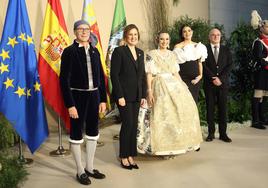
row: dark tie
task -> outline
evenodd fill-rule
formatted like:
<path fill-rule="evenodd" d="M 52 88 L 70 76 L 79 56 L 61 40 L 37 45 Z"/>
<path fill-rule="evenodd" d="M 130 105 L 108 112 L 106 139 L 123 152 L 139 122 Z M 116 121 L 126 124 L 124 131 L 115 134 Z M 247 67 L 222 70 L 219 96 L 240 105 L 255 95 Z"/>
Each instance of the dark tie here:
<path fill-rule="evenodd" d="M 218 58 L 219 51 L 218 46 L 215 45 L 214 48 L 214 55 L 215 61 L 217 64 Z"/>

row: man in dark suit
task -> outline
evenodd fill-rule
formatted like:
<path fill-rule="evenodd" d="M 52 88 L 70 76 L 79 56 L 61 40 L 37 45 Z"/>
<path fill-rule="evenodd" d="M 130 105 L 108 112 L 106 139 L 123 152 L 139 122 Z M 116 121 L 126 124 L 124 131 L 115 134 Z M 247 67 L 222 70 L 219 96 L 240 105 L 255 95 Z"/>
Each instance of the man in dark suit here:
<path fill-rule="evenodd" d="M 74 23 L 74 32 L 76 36 L 74 43 L 65 49 L 64 49 L 61 60 L 60 84 L 65 105 L 68 109 L 71 122 L 70 135 L 70 146 L 77 168 L 77 172 L 76 179 L 82 184 L 87 185 L 91 183 L 89 176 L 98 179 L 102 179 L 106 176 L 93 168 L 93 163 L 98 137 L 99 139 L 98 122 L 99 112 L 105 112 L 106 106 L 106 93 L 104 79 L 104 74 L 101 66 L 100 55 L 97 49 L 89 43 L 90 31 L 90 27 L 88 23 L 82 19 Z M 81 154 L 81 145 L 84 141 L 82 133 L 83 133 L 84 124 L 85 123 L 86 158 L 86 167 L 82 167 Z"/>
<path fill-rule="evenodd" d="M 231 54 L 228 48 L 220 44 L 221 38 L 221 32 L 216 28 L 214 28 L 210 31 L 209 36 L 210 43 L 211 44 L 207 45 L 208 56 L 204 64 L 204 88 L 206 99 L 207 116 L 208 130 L 208 135 L 206 141 L 211 142 L 215 137 L 215 123 L 214 118 L 215 106 L 219 107 L 218 108 L 219 122 L 218 121 L 219 127 L 219 139 L 225 142 L 232 142 L 232 140 L 228 137 L 226 133 L 227 125 L 227 100 L 228 88 L 229 84 L 228 81 L 230 70 L 231 70 L 232 62 Z"/>

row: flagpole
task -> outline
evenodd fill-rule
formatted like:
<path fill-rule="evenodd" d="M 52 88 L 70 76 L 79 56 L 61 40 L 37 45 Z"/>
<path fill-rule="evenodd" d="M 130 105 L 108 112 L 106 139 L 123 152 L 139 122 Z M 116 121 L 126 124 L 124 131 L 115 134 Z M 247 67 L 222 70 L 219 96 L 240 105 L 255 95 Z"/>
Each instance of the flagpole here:
<path fill-rule="evenodd" d="M 33 163 L 33 159 L 27 158 L 25 158 L 23 154 L 22 141 L 21 137 L 19 135 L 19 153 L 18 162 L 23 165 L 27 165 L 27 166 L 32 164 Z"/>
<path fill-rule="evenodd" d="M 57 150 L 52 151 L 50 152 L 50 156 L 55 157 L 65 156 L 70 155 L 70 151 L 68 149 L 64 149 L 63 145 L 62 144 L 62 130 L 61 126 L 60 117 L 58 117 L 58 131 L 59 145 L 57 149 Z"/>
<path fill-rule="evenodd" d="M 116 0 L 114 12 L 112 25 L 110 37 L 108 47 L 106 59 L 106 63 L 109 68 L 110 68 L 111 62 L 111 56 L 115 47 L 119 46 L 124 45 L 123 34 L 124 27 L 126 26 L 126 19 L 124 5 L 123 0 Z M 114 108 L 108 115 L 112 117 L 115 116 L 116 121 L 116 125 L 117 124 L 121 123 L 121 119 L 119 113 L 119 111 L 116 105 L 115 104 Z M 110 78 L 108 83 L 109 85 L 109 91 L 111 94 L 112 88 L 111 81 Z M 113 136 L 113 140 L 119 140 L 119 134 L 117 134 Z"/>

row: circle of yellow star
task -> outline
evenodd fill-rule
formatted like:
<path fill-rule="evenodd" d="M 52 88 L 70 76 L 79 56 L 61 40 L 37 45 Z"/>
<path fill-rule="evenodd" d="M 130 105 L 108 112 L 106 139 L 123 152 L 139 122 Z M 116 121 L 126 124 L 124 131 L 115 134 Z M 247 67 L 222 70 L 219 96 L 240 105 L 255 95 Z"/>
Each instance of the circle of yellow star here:
<path fill-rule="evenodd" d="M 18 86 L 17 92 L 16 90 L 14 93 L 18 94 L 19 98 L 23 95 L 26 95 L 25 90 L 24 92 L 25 88 L 22 88 Z"/>
<path fill-rule="evenodd" d="M 27 98 L 31 96 L 31 89 L 27 89 Z"/>
<path fill-rule="evenodd" d="M 19 38 L 23 41 L 26 41 L 25 33 L 21 33 L 18 38 Z"/>
<path fill-rule="evenodd" d="M 10 65 L 5 65 L 5 64 L 1 62 L 0 69 L 2 75 L 4 71 L 5 72 L 9 72 L 8 66 Z"/>
<path fill-rule="evenodd" d="M 40 89 L 41 85 L 36 81 L 36 83 L 34 85 L 35 91 L 40 91 Z"/>
<path fill-rule="evenodd" d="M 27 41 L 28 45 L 33 44 L 33 38 L 27 35 Z"/>
<path fill-rule="evenodd" d="M 2 53 L 0 55 L 4 61 L 6 58 L 10 58 L 9 55 L 9 51 L 4 51 L 6 50 L 2 49 Z"/>
<path fill-rule="evenodd" d="M 12 46 L 13 49 L 15 45 L 19 43 L 16 41 L 16 37 L 12 38 L 8 37 L 9 42 L 7 44 Z"/>
<path fill-rule="evenodd" d="M 8 87 L 13 87 L 14 89 L 14 87 L 13 83 L 14 79 L 9 79 L 7 76 L 7 80 L 3 83 L 6 85 L 6 89 L 10 88 Z"/>

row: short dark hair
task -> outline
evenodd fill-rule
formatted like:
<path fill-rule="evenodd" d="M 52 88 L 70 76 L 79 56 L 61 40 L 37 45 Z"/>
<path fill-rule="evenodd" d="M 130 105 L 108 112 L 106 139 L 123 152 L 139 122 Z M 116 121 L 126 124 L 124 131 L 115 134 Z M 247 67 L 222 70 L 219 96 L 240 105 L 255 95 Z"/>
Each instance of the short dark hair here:
<path fill-rule="evenodd" d="M 128 34 L 130 30 L 135 29 L 137 30 L 138 34 L 138 41 L 140 39 L 140 35 L 138 27 L 134 24 L 131 24 L 127 25 L 124 29 L 123 35 L 123 39 L 126 39 L 127 35 Z"/>

